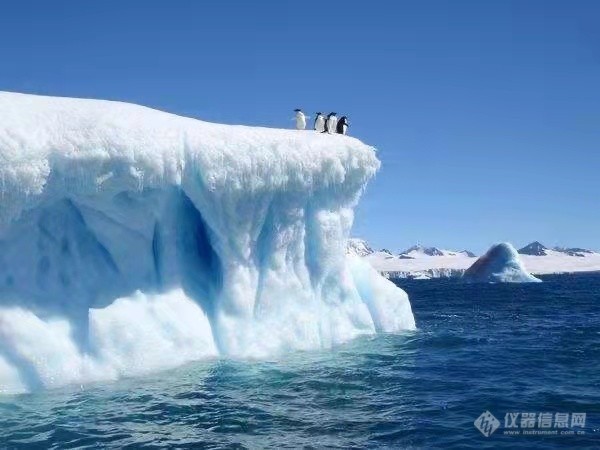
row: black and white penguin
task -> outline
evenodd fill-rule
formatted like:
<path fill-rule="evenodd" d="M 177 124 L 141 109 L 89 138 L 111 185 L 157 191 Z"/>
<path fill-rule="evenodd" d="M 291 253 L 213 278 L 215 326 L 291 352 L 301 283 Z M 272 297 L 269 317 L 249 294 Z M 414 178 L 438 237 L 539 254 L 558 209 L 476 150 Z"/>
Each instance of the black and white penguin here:
<path fill-rule="evenodd" d="M 348 116 L 342 116 L 338 122 L 337 121 L 336 132 L 339 134 L 346 135 L 349 124 L 347 117 Z"/>
<path fill-rule="evenodd" d="M 330 134 L 332 134 L 336 132 L 337 122 L 338 120 L 335 112 L 331 112 L 328 116 L 326 124 L 326 131 Z"/>
<path fill-rule="evenodd" d="M 295 109 L 296 117 L 295 115 L 296 125 L 296 129 L 299 130 L 304 130 L 306 127 L 306 118 L 302 111 L 299 109 Z"/>
<path fill-rule="evenodd" d="M 321 133 L 325 131 L 325 119 L 321 112 L 317 112 L 314 124 L 314 130 Z"/>

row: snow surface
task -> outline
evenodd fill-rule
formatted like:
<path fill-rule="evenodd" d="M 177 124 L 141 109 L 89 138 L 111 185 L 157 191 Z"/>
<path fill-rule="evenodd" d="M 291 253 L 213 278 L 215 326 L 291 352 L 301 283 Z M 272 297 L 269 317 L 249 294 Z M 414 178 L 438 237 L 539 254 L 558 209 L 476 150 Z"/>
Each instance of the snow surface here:
<path fill-rule="evenodd" d="M 327 348 L 363 334 L 413 329 L 415 325 L 407 295 L 362 262 L 344 254 L 345 245 L 353 219 L 353 210 L 367 182 L 380 167 L 374 149 L 350 137 L 309 132 L 211 124 L 125 103 L 0 93 L 0 392 L 12 392 L 133 375 L 219 355 L 239 357 L 267 357 L 292 349 Z"/>
<path fill-rule="evenodd" d="M 536 274 L 554 274 L 565 273 L 588 272 L 600 271 L 600 253 L 594 252 L 586 254 L 583 256 L 573 256 L 563 252 L 552 250 L 545 250 L 546 256 L 540 256 L 520 255 L 521 260 L 531 273 Z"/>
<path fill-rule="evenodd" d="M 524 267 L 515 248 L 509 243 L 500 243 L 494 245 L 483 255 L 474 262 L 473 265 L 466 270 L 462 277 L 463 280 L 469 282 L 492 282 L 513 283 L 540 282 L 541 280 L 529 274 Z"/>

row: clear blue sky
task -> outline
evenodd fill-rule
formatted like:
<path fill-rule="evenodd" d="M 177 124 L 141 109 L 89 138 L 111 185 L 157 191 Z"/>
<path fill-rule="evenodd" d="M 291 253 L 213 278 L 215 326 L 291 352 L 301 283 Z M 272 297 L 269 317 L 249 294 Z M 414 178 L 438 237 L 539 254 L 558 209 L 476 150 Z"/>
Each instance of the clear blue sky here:
<path fill-rule="evenodd" d="M 270 1 L 23 1 L 3 2 L 0 13 L 0 89 L 54 95 L 93 97 L 130 101 L 211 121 L 289 127 L 292 109 L 336 111 L 351 117 L 351 133 L 378 148 L 383 168 L 365 194 L 357 212 L 354 234 L 368 239 L 376 246 L 398 250 L 415 243 L 481 251 L 494 241 L 509 240 L 519 246 L 537 238 L 548 245 L 577 245 L 600 249 L 600 2 L 594 1 L 341 1 L 329 2 Z"/>

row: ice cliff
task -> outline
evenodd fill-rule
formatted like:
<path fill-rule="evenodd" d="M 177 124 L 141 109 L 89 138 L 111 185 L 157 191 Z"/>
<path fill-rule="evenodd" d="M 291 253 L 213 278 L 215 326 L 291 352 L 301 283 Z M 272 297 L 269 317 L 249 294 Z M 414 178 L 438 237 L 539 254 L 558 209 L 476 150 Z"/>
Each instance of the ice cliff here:
<path fill-rule="evenodd" d="M 345 254 L 345 245 L 353 219 L 353 210 L 366 183 L 380 167 L 374 149 L 353 138 L 295 131 L 211 124 L 127 103 L 0 93 L 0 392 L 12 392 L 133 375 L 220 355 L 235 357 L 264 357 L 295 349 L 326 348 L 364 334 L 412 329 L 415 325 L 407 295 L 363 262 Z"/>
<path fill-rule="evenodd" d="M 515 248 L 509 243 L 500 243 L 493 246 L 470 267 L 465 272 L 462 277 L 464 281 L 471 282 L 510 282 L 514 283 L 527 282 L 539 282 L 542 281 L 527 272 Z"/>

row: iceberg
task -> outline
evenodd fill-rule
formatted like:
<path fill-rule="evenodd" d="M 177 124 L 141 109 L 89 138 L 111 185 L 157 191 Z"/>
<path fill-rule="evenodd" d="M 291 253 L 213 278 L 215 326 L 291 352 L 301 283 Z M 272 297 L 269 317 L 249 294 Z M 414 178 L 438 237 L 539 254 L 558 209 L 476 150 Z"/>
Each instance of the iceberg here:
<path fill-rule="evenodd" d="M 515 248 L 509 243 L 500 243 L 493 246 L 482 256 L 475 261 L 463 274 L 462 279 L 468 282 L 501 282 L 506 283 L 541 282 L 541 280 L 528 273 L 523 265 Z"/>
<path fill-rule="evenodd" d="M 0 392 L 27 392 L 41 388 L 130 376 L 175 366 L 199 359 L 216 357 L 263 358 L 293 350 L 329 348 L 361 335 L 415 329 L 415 323 L 407 295 L 364 263 L 344 253 L 355 207 L 365 186 L 380 166 L 374 149 L 348 136 L 208 123 L 126 103 L 97 100 L 45 97 L 0 91 Z"/>

